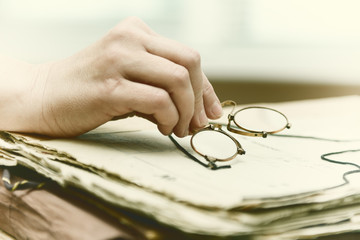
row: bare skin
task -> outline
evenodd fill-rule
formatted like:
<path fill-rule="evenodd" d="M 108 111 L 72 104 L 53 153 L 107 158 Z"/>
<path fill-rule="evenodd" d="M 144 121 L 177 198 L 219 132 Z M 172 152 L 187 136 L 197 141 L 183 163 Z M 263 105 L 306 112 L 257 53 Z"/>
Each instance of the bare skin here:
<path fill-rule="evenodd" d="M 156 34 L 144 23 L 140 19 L 132 17 L 125 20 L 112 29 L 101 39 L 73 56 L 54 62 L 34 65 L 0 56 L 0 130 L 35 133 L 56 137 L 67 137 L 76 136 L 95 128 L 112 119 L 123 118 L 135 114 L 145 118 L 157 124 L 159 131 L 165 135 L 173 133 L 180 137 L 186 136 L 192 131 L 207 124 L 208 118 L 213 119 L 220 117 L 222 113 L 219 101 L 211 85 L 202 70 L 199 53 L 181 44 Z"/>

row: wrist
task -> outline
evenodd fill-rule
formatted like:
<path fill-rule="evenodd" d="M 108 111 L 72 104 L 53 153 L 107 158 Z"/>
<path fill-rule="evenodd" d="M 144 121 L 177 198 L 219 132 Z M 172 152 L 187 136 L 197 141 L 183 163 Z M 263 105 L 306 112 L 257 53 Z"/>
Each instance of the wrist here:
<path fill-rule="evenodd" d="M 0 130 L 23 132 L 33 132 L 40 127 L 39 117 L 39 113 L 41 113 L 41 101 L 39 98 L 40 85 L 44 83 L 44 77 L 47 68 L 43 65 L 35 65 L 9 58 L 0 56 L 0 61 L 1 65 L 0 70 L 0 116 Z"/>

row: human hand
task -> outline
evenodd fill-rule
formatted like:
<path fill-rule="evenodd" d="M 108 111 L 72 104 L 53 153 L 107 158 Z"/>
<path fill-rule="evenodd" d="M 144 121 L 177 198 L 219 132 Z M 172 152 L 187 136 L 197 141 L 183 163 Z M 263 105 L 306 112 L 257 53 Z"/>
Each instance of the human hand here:
<path fill-rule="evenodd" d="M 104 37 L 94 44 L 75 55 L 60 61 L 40 66 L 41 72 L 32 92 L 33 102 L 37 102 L 40 107 L 33 109 L 41 111 L 40 128 L 39 133 L 54 136 L 74 136 L 88 131 L 114 118 L 122 118 L 134 113 L 157 124 L 159 131 L 165 135 L 173 133 L 180 137 L 188 135 L 191 131 L 207 124 L 208 118 L 212 119 L 220 117 L 222 112 L 220 103 L 210 83 L 202 71 L 199 53 L 181 44 L 158 35 L 139 19 L 135 18 L 129 18 L 116 26 Z"/>

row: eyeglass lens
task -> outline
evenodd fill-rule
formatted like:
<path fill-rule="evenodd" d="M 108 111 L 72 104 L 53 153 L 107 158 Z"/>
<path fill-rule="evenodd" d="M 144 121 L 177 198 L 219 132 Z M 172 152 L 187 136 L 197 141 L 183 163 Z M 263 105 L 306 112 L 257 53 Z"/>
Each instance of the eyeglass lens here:
<path fill-rule="evenodd" d="M 283 129 L 287 126 L 288 122 L 285 116 L 279 112 L 275 110 L 267 108 L 261 107 L 248 107 L 250 108 L 245 108 L 238 111 L 234 114 L 234 121 L 237 126 L 248 131 L 254 131 L 258 132 L 263 131 L 271 133 L 279 131 Z"/>
<path fill-rule="evenodd" d="M 219 160 L 226 160 L 232 158 L 236 155 L 238 151 L 236 143 L 228 136 L 221 132 L 215 130 L 206 130 L 200 131 L 195 134 L 192 139 L 192 145 L 195 151 L 199 153 L 200 155 Z"/>

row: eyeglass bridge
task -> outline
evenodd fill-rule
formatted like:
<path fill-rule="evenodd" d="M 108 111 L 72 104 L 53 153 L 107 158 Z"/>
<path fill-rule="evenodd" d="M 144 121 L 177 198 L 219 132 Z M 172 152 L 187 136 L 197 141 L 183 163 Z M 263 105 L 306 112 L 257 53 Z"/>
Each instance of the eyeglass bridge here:
<path fill-rule="evenodd" d="M 239 110 L 234 113 L 236 105 L 234 101 L 229 100 L 221 103 L 222 107 L 229 106 L 233 107 L 231 112 L 227 116 L 228 120 L 228 124 L 211 123 L 201 129 L 194 131 L 190 141 L 192 149 L 206 159 L 207 163 L 202 162 L 193 156 L 184 149 L 170 136 L 169 136 L 171 140 L 175 143 L 175 145 L 192 159 L 201 165 L 210 169 L 215 170 L 225 168 L 231 168 L 230 165 L 217 166 L 215 162 L 225 162 L 234 159 L 237 155 L 241 155 L 245 154 L 245 150 L 242 147 L 237 139 L 222 129 L 223 126 L 226 126 L 227 130 L 231 132 L 239 134 L 244 136 L 257 137 L 261 137 L 266 138 L 270 134 L 274 134 L 283 130 L 291 128 L 291 125 L 288 121 L 287 117 L 282 113 L 274 109 L 266 107 L 256 106 L 252 106 L 243 108 Z M 214 131 L 223 134 L 229 138 L 235 143 L 236 147 L 236 153 L 234 150 L 233 155 L 222 158 L 223 157 L 215 157 L 203 154 L 205 152 L 200 152 L 194 145 L 193 140 L 195 135 L 207 130 Z M 236 122 L 235 117 L 240 112 L 248 109 L 263 109 L 267 111 L 274 112 L 282 116 L 282 120 L 287 122 L 280 128 L 276 128 L 272 131 L 273 130 L 265 131 L 257 131 L 250 128 L 245 127 Z M 261 129 L 262 127 L 258 128 Z"/>

